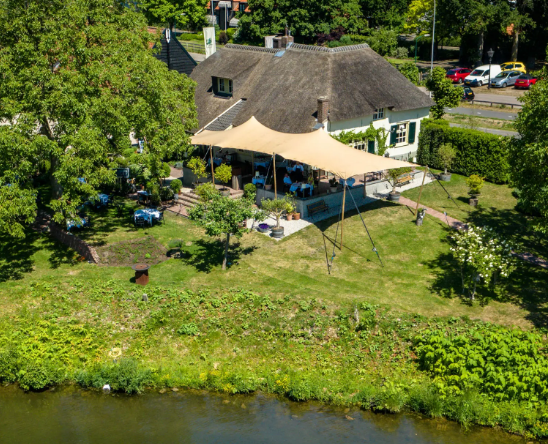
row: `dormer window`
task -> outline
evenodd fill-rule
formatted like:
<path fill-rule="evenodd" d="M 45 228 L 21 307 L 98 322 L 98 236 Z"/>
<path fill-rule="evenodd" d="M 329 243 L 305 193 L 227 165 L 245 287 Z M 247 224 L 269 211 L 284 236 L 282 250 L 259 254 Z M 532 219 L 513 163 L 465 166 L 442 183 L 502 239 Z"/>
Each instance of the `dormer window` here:
<path fill-rule="evenodd" d="M 213 77 L 213 90 L 214 94 L 219 96 L 228 97 L 232 96 L 233 90 L 233 81 L 230 79 L 217 77 Z"/>

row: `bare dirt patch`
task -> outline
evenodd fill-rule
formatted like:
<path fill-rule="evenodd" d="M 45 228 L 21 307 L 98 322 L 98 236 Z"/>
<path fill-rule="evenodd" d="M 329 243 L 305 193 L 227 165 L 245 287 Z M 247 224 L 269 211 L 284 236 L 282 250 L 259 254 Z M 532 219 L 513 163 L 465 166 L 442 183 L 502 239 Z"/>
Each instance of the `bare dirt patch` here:
<path fill-rule="evenodd" d="M 130 266 L 137 263 L 151 265 L 159 263 L 168 259 L 166 255 L 166 248 L 152 236 L 148 236 L 139 239 L 129 240 L 111 244 L 97 248 L 97 252 L 100 258 L 101 265 L 116 266 Z"/>

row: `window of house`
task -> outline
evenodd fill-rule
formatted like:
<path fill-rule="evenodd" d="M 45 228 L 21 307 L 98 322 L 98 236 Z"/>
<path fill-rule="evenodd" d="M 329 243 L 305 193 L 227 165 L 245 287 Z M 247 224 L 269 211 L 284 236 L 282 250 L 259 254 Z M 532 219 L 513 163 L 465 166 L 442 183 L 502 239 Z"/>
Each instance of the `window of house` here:
<path fill-rule="evenodd" d="M 239 5 L 239 12 L 245 12 L 246 6 L 247 8 L 247 3 L 240 2 Z"/>
<path fill-rule="evenodd" d="M 231 79 L 221 78 L 217 78 L 216 86 L 215 90 L 216 89 L 215 93 L 216 93 L 223 96 L 228 96 L 232 95 L 233 89 L 233 83 Z"/>
<path fill-rule="evenodd" d="M 379 108 L 381 109 L 375 109 L 375 111 L 373 115 L 373 120 L 377 120 L 385 118 L 384 117 L 384 108 Z"/>
<path fill-rule="evenodd" d="M 366 150 L 366 142 L 364 141 L 359 141 L 351 144 L 351 146 L 352 146 L 356 149 L 364 151 Z"/>
<path fill-rule="evenodd" d="M 407 128 L 408 128 L 407 124 L 399 124 L 397 129 L 396 132 L 396 144 L 406 143 L 407 141 Z"/>

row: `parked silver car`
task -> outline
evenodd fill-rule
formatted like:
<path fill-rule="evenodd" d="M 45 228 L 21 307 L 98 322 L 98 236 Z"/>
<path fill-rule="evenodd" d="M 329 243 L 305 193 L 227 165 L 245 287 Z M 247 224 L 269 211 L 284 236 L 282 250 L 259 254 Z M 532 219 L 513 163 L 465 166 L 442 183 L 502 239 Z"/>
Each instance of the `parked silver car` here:
<path fill-rule="evenodd" d="M 495 77 L 491 79 L 491 87 L 505 88 L 508 86 L 513 86 L 518 78 L 522 73 L 517 71 L 503 71 Z"/>

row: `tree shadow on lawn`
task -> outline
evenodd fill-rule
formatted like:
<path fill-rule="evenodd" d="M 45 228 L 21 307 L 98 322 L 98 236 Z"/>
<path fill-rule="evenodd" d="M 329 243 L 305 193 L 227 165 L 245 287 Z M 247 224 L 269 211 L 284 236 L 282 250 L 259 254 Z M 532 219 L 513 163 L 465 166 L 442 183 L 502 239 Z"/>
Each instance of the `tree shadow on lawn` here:
<path fill-rule="evenodd" d="M 193 243 L 192 248 L 188 248 L 183 252 L 182 256 L 179 260 L 185 264 L 193 267 L 198 271 L 207 273 L 211 272 L 213 268 L 221 266 L 224 258 L 225 242 L 218 239 L 199 239 Z M 243 248 L 240 242 L 231 241 L 229 248 L 228 255 L 227 269 L 237 264 L 240 258 L 250 254 L 258 248 L 254 246 Z"/>
<path fill-rule="evenodd" d="M 0 236 L 0 248 L 2 252 L 0 263 L 0 282 L 5 282 L 11 280 L 18 280 L 23 278 L 25 274 L 32 272 L 35 262 L 32 256 L 37 251 L 36 243 L 40 236 L 39 234 L 29 229 L 26 232 L 25 238 L 20 239 L 14 238 L 8 235 L 4 235 Z"/>
<path fill-rule="evenodd" d="M 137 231 L 138 229 L 133 222 L 133 213 L 137 208 L 129 204 L 124 204 L 119 212 L 115 207 L 111 207 L 99 209 L 86 209 L 85 213 L 90 219 L 91 228 L 85 228 L 74 231 L 74 234 L 94 247 L 99 247 L 107 244 L 109 235 L 121 229 L 128 231 Z"/>
<path fill-rule="evenodd" d="M 483 286 L 478 287 L 475 304 L 486 305 L 491 299 L 504 303 L 514 303 L 529 312 L 525 317 L 537 328 L 548 328 L 548 270 L 538 266 L 517 259 L 516 268 L 508 278 L 499 282 L 497 293 Z M 448 298 L 460 297 L 463 303 L 469 305 L 471 302 L 463 291 L 460 269 L 458 264 L 451 253 L 441 253 L 436 259 L 425 263 L 429 268 L 434 276 L 434 280 L 430 288 L 433 294 Z M 449 237 L 454 231 L 446 227 L 447 237 L 441 242 L 450 243 Z"/>

